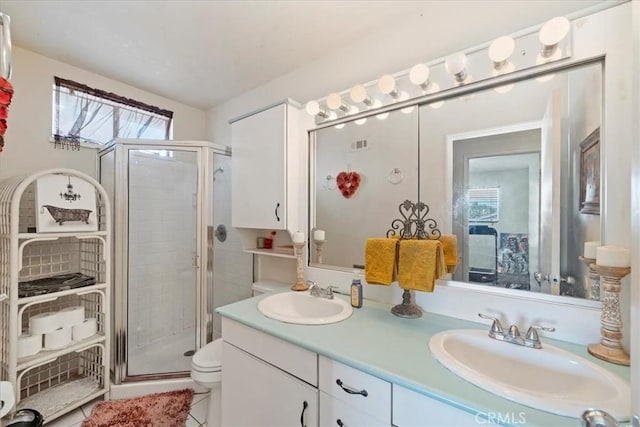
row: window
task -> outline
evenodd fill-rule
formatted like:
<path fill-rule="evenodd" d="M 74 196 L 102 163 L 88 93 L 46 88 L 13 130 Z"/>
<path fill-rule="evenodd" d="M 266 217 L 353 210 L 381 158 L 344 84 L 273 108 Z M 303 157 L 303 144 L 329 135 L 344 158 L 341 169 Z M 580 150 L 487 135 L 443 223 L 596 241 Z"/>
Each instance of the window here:
<path fill-rule="evenodd" d="M 469 220 L 470 223 L 475 222 L 485 222 L 494 223 L 499 221 L 499 188 L 495 187 L 493 188 L 488 188 L 468 189 L 467 196 Z"/>
<path fill-rule="evenodd" d="M 80 144 L 92 144 L 105 145 L 111 143 L 116 138 L 161 139 L 171 139 L 172 122 L 173 112 L 81 84 L 73 81 L 55 77 L 53 92 L 53 141 L 56 147 L 65 148 L 79 149 Z"/>

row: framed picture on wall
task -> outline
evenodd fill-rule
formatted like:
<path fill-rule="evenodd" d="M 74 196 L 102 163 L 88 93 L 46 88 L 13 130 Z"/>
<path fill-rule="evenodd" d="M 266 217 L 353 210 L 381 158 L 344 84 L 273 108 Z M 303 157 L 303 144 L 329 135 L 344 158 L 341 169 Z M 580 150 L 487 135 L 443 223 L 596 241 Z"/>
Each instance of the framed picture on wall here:
<path fill-rule="evenodd" d="M 600 128 L 598 127 L 580 143 L 580 193 L 579 212 L 586 214 L 591 214 L 600 215 Z"/>
<path fill-rule="evenodd" d="M 61 174 L 44 175 L 36 181 L 37 233 L 56 232 L 97 231 L 98 227 L 96 211 L 96 190 L 92 184 L 78 177 Z"/>

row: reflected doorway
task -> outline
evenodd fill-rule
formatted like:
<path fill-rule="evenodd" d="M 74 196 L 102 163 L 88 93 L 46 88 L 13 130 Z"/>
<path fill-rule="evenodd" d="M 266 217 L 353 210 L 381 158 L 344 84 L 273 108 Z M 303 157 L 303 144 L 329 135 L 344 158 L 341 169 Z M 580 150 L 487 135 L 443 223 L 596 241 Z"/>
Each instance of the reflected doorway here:
<path fill-rule="evenodd" d="M 533 274 L 538 268 L 539 233 L 540 227 L 540 143 L 541 133 L 539 128 L 453 140 L 453 204 L 454 208 L 453 231 L 461 243 L 461 263 L 453 279 L 506 288 L 531 290 Z"/>

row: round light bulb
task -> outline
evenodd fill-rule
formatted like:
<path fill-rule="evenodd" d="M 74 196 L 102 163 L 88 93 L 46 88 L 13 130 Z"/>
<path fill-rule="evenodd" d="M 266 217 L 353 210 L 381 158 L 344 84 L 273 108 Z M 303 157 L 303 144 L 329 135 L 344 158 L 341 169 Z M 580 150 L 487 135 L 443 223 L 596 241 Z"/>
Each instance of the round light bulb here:
<path fill-rule="evenodd" d="M 491 60 L 495 63 L 501 63 L 507 60 L 512 54 L 514 50 L 515 46 L 515 42 L 513 38 L 506 36 L 502 36 L 493 41 L 488 50 L 488 54 Z"/>
<path fill-rule="evenodd" d="M 565 38 L 569 32 L 571 25 L 569 20 L 564 17 L 554 17 L 545 23 L 540 30 L 539 35 L 539 39 L 542 44 L 546 46 L 552 46 L 557 44 Z"/>
<path fill-rule="evenodd" d="M 344 128 L 345 124 L 343 123 L 339 124 L 338 124 L 334 126 L 336 129 L 340 129 Z"/>
<path fill-rule="evenodd" d="M 377 115 L 376 114 L 376 118 L 380 120 L 385 120 L 387 117 L 388 119 L 389 113 L 382 113 Z"/>
<path fill-rule="evenodd" d="M 453 75 L 457 75 L 464 71 L 466 67 L 467 63 L 467 57 L 463 52 L 458 52 L 447 57 L 445 61 L 445 67 L 448 72 Z"/>
<path fill-rule="evenodd" d="M 362 118 L 354 121 L 356 125 L 363 125 L 365 122 L 366 124 L 367 118 Z"/>
<path fill-rule="evenodd" d="M 352 90 L 351 88 L 350 96 L 353 102 L 357 103 L 361 103 L 367 99 L 367 93 L 366 88 L 362 85 L 358 84 L 358 85 L 353 86 Z"/>
<path fill-rule="evenodd" d="M 431 82 L 425 93 L 427 94 L 431 94 L 436 93 L 440 91 L 440 87 L 438 83 L 434 82 Z M 439 102 L 435 102 L 428 104 L 431 108 L 436 109 L 440 108 L 444 105 L 444 101 L 437 101 Z"/>
<path fill-rule="evenodd" d="M 328 107 L 333 110 L 337 110 L 338 109 L 343 105 L 342 101 L 342 97 L 337 93 L 331 93 L 327 98 L 326 102 Z"/>
<path fill-rule="evenodd" d="M 409 74 L 409 78 L 412 84 L 420 86 L 423 85 L 429 80 L 430 71 L 429 67 L 425 64 L 415 64 L 411 69 Z"/>
<path fill-rule="evenodd" d="M 306 111 L 309 115 L 313 116 L 317 115 L 320 111 L 320 106 L 318 102 L 313 100 L 310 100 L 306 105 Z"/>
<path fill-rule="evenodd" d="M 387 74 L 387 75 L 382 76 L 378 81 L 378 89 L 379 89 L 381 93 L 388 95 L 394 92 L 395 90 L 396 84 L 395 80 L 393 76 Z"/>

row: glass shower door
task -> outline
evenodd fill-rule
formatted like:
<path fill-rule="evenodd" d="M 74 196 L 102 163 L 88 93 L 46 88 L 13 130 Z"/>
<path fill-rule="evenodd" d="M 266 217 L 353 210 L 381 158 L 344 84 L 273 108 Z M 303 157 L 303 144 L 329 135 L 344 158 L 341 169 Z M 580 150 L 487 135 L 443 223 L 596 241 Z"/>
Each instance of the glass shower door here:
<path fill-rule="evenodd" d="M 198 152 L 183 150 L 149 150 L 129 149 L 128 169 L 128 288 L 127 303 L 127 376 L 156 375 L 190 371 L 191 354 L 195 348 L 198 330 L 196 320 L 196 299 L 198 284 L 198 239 L 197 235 L 198 219 Z"/>

